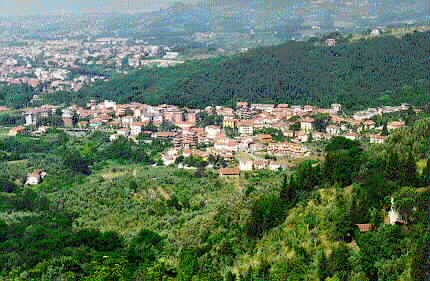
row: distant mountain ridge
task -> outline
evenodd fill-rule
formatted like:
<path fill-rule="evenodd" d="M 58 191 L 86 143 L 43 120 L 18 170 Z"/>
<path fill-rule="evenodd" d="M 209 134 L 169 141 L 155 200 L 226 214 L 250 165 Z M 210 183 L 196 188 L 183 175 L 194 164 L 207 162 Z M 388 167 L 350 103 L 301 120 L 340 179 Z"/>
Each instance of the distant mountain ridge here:
<path fill-rule="evenodd" d="M 302 40 L 337 30 L 345 32 L 361 32 L 374 26 L 428 21 L 429 2 L 425 0 L 387 0 L 383 1 L 373 0 L 362 1 L 340 0 L 301 1 L 295 0 L 241 0 L 237 1 L 215 0 L 183 0 L 166 8 L 145 12 L 139 8 L 133 9 L 133 5 L 129 6 L 125 4 L 122 12 L 107 13 L 103 10 L 72 16 L 73 10 L 65 10 L 66 14 L 36 20 L 20 18 L 14 20 L 14 26 L 20 26 L 20 31 L 17 35 L 25 39 L 63 39 L 70 34 L 67 30 L 81 30 L 98 37 L 124 37 L 141 40 L 156 45 L 165 45 L 182 48 L 220 48 L 230 51 L 236 51 L 243 47 L 248 48 L 276 45 L 291 39 Z M 213 33 L 216 35 L 203 41 L 196 39 L 196 33 Z M 82 24 L 82 18 L 88 18 L 88 23 Z M 17 29 L 11 26 L 10 32 L 15 33 Z M 79 34 L 79 40 L 87 36 Z"/>

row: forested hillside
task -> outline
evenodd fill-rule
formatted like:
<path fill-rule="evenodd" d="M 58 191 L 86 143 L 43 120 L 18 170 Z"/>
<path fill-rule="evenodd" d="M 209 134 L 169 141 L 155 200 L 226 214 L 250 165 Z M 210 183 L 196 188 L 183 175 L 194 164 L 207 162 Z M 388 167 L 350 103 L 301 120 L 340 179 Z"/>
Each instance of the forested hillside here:
<path fill-rule="evenodd" d="M 73 138 L 53 129 L 42 141 L 28 136 L 0 139 L 0 228 L 0 280 L 112 281 L 147 280 L 208 281 L 305 280 L 344 281 L 415 281 L 426 280 L 428 265 L 428 206 L 430 170 L 430 119 L 416 120 L 412 127 L 395 130 L 385 144 L 369 145 L 339 137 L 334 138 L 324 147 L 325 161 L 306 161 L 287 171 L 251 171 L 238 178 L 219 177 L 212 169 L 187 170 L 170 167 L 152 167 L 168 143 L 138 144 L 124 139 L 111 143 L 100 133 L 84 138 Z M 26 173 L 40 167 L 49 173 L 44 183 L 34 187 L 22 185 Z M 386 224 L 386 216 L 390 208 L 396 208 L 406 220 L 406 224 Z M 355 224 L 373 224 L 373 231 L 361 232 Z"/>
<path fill-rule="evenodd" d="M 46 96 L 46 101 L 57 103 L 66 102 L 82 103 L 92 98 L 103 99 L 112 99 L 123 103 L 134 101 L 156 104 L 163 103 L 200 107 L 211 105 L 232 105 L 237 101 L 244 100 L 256 103 L 274 103 L 307 104 L 327 106 L 331 103 L 343 103 L 347 109 L 358 109 L 386 104 L 398 104 L 405 102 L 417 105 L 422 105 L 430 102 L 429 61 L 430 45 L 429 32 L 404 35 L 403 39 L 387 36 L 351 43 L 341 41 L 334 47 L 323 47 L 313 41 L 307 42 L 297 42 L 291 41 L 279 46 L 255 49 L 243 54 L 231 57 L 189 62 L 179 66 L 162 69 L 142 70 L 82 89 L 79 93 L 61 94 L 51 94 Z"/>

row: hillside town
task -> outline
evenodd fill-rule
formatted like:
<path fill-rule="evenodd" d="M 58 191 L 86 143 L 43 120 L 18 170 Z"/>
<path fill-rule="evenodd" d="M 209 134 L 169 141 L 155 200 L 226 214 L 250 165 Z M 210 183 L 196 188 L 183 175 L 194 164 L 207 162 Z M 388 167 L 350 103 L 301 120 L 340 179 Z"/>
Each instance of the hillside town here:
<path fill-rule="evenodd" d="M 219 106 L 209 106 L 203 109 L 180 108 L 176 106 L 166 104 L 155 106 L 140 103 L 120 104 L 106 100 L 100 103 L 93 100 L 84 107 L 75 105 L 65 108 L 47 105 L 23 111 L 26 126 L 20 126 L 10 129 L 9 136 L 15 136 L 21 134 L 31 134 L 35 136 L 43 136 L 49 129 L 45 121 L 56 115 L 59 120 L 58 128 L 70 133 L 100 131 L 108 133 L 112 142 L 122 138 L 127 138 L 135 142 L 150 142 L 155 139 L 170 141 L 173 146 L 161 156 L 165 165 L 180 164 L 177 159 L 192 156 L 204 158 L 219 157 L 227 161 L 237 161 L 237 168 L 221 170 L 222 173 L 233 174 L 255 169 L 277 169 L 288 168 L 288 160 L 318 155 L 311 144 L 320 141 L 328 140 L 336 136 L 343 136 L 347 139 L 365 141 L 371 143 L 383 143 L 389 133 L 393 130 L 404 127 L 405 123 L 401 121 L 388 122 L 386 128 L 377 125 L 371 118 L 377 115 L 412 109 L 407 103 L 400 106 L 385 106 L 378 108 L 371 108 L 366 111 L 357 112 L 348 118 L 343 112 L 341 104 L 332 104 L 330 108 L 319 108 L 309 105 L 304 106 L 283 104 L 250 104 L 246 102 L 238 102 L 235 108 Z M 417 113 L 419 109 L 413 109 Z"/>
<path fill-rule="evenodd" d="M 0 82 L 11 84 L 26 84 L 43 93 L 52 93 L 58 91 L 78 91 L 85 85 L 101 80 L 108 80 L 113 73 L 125 73 L 133 69 L 146 66 L 157 66 L 164 67 L 184 62 L 177 59 L 179 52 L 173 52 L 168 46 L 150 45 L 141 40 L 130 40 L 126 38 L 98 38 L 85 40 L 51 40 L 47 41 L 27 40 L 17 44 L 0 47 Z"/>

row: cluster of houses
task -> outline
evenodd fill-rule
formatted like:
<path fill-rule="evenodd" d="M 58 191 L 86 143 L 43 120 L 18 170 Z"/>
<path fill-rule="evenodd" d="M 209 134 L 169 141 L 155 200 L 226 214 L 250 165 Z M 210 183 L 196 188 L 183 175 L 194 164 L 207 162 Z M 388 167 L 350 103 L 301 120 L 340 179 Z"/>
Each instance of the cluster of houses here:
<path fill-rule="evenodd" d="M 25 125 L 11 129 L 9 135 L 14 136 L 25 132 L 27 126 L 37 126 L 39 119 L 55 114 L 61 114 L 63 121 L 64 129 L 78 128 L 82 130 L 101 130 L 111 133 L 110 140 L 114 141 L 120 137 L 124 137 L 137 141 L 137 137 L 143 134 L 155 139 L 170 140 L 173 144 L 173 148 L 163 154 L 163 160 L 166 165 L 174 163 L 177 157 L 182 156 L 186 157 L 192 155 L 205 158 L 211 155 L 222 157 L 227 160 L 239 159 L 238 155 L 252 155 L 246 160 L 240 159 L 239 170 L 248 170 L 264 168 L 277 169 L 286 165 L 270 160 L 266 160 L 268 155 L 269 159 L 286 158 L 297 158 L 309 156 L 311 151 L 306 144 L 311 140 L 322 140 L 329 139 L 335 136 L 343 136 L 352 140 L 356 140 L 366 137 L 372 143 L 383 143 L 386 137 L 377 132 L 383 127 L 377 127 L 374 121 L 364 118 L 364 112 L 357 113 L 350 117 L 343 117 L 341 104 L 332 104 L 330 108 L 319 108 L 309 105 L 302 106 L 283 104 L 250 104 L 246 102 L 238 102 L 235 108 L 219 106 L 209 106 L 203 109 L 179 108 L 178 106 L 165 104 L 156 106 L 138 103 L 122 104 L 107 100 L 99 103 L 92 99 L 85 107 L 74 105 L 60 110 L 57 106 L 46 105 L 24 111 Z M 204 115 L 215 115 L 222 116 L 220 123 L 199 128 L 199 118 Z M 317 121 L 312 117 L 323 112 L 330 120 L 323 130 L 316 130 Z M 262 132 L 269 128 L 275 129 L 284 136 L 287 141 L 274 141 L 272 135 Z M 407 109 L 407 104 L 397 107 L 386 107 L 375 109 L 379 114 Z M 389 131 L 405 126 L 404 122 L 395 121 L 388 123 L 387 127 Z M 48 128 L 40 126 L 34 134 L 43 134 Z"/>

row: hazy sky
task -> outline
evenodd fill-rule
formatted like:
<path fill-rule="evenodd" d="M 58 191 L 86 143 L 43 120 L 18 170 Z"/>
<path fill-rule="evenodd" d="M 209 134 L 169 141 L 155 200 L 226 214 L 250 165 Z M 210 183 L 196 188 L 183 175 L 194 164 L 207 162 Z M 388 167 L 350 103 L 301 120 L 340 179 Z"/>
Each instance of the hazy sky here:
<path fill-rule="evenodd" d="M 97 11 L 102 12 L 136 10 L 154 10 L 166 7 L 178 1 L 176 0 L 0 0 L 0 15 L 33 15 L 42 14 L 61 13 L 62 11 L 78 13 L 80 12 Z M 180 0 L 185 3 L 195 2 L 198 0 Z"/>

